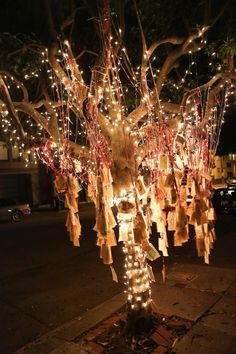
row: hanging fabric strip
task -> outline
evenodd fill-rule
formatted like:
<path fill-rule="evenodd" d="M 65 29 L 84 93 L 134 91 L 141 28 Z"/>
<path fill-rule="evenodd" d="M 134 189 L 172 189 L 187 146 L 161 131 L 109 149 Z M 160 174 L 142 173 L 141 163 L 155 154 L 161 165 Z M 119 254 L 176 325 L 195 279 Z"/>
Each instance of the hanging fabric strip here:
<path fill-rule="evenodd" d="M 149 272 L 149 277 L 151 281 L 152 282 L 156 282 L 152 267 L 148 264 L 147 263 L 148 274 Z"/>
<path fill-rule="evenodd" d="M 114 265 L 110 265 L 110 267 L 112 275 L 112 280 L 118 283 L 118 279 L 117 274 L 113 266 Z"/>

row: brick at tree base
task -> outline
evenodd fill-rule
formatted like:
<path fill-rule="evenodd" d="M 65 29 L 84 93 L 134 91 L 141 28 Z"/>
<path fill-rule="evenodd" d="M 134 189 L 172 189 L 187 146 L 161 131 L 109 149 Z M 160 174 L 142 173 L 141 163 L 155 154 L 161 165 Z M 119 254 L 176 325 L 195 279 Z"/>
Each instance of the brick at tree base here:
<path fill-rule="evenodd" d="M 103 350 L 104 352 L 104 347 L 94 342 L 87 342 L 83 347 L 83 349 L 87 351 L 88 353 L 89 354 L 102 354 Z"/>

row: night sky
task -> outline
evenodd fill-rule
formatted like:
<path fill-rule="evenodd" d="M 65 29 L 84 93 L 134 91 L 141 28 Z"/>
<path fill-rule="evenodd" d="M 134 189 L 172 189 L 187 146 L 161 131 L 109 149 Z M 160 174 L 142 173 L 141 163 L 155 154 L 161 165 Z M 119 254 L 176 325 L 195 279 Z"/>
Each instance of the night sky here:
<path fill-rule="evenodd" d="M 46 38 L 46 23 L 45 16 L 43 10 L 43 1 L 31 0 L 33 1 L 25 0 L 1 0 L 1 4 L 0 17 L 1 18 L 0 25 L 0 32 L 9 32 L 13 34 L 18 33 L 24 33 L 28 34 L 30 33 L 34 33 L 41 39 Z M 41 2 L 41 6 L 37 5 Z"/>
<path fill-rule="evenodd" d="M 232 109 L 231 113 L 225 116 L 225 122 L 223 125 L 220 137 L 220 141 L 218 149 L 218 153 L 221 154 L 232 152 L 236 152 L 236 112 L 235 110 L 233 111 Z"/>

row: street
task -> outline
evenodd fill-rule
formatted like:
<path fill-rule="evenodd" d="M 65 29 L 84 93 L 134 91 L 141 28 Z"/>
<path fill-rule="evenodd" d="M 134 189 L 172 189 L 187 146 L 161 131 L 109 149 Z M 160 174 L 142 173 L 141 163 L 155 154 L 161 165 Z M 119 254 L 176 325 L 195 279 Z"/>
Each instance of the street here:
<path fill-rule="evenodd" d="M 120 245 L 113 248 L 114 264 L 119 280 L 118 284 L 113 282 L 109 266 L 104 266 L 99 258 L 99 249 L 96 245 L 96 236 L 92 229 L 94 225 L 94 210 L 89 203 L 81 206 L 80 215 L 82 227 L 81 248 L 76 248 L 71 244 L 65 228 L 66 212 L 37 211 L 19 223 L 4 222 L 0 224 L 0 248 L 1 252 L 0 277 L 1 290 L 0 295 L 1 316 L 0 331 L 0 353 L 7 354 L 13 352 L 27 343 L 72 319 L 81 315 L 88 310 L 123 291 L 123 257 Z M 236 268 L 235 250 L 236 244 L 236 217 L 224 215 L 219 217 L 217 224 L 217 233 L 218 237 L 210 259 L 210 266 L 229 268 Z M 197 257 L 193 238 L 184 246 L 173 249 L 170 236 L 170 257 L 164 259 L 168 270 L 174 264 L 192 263 L 204 265 L 203 259 Z M 162 260 L 158 259 L 153 265 L 154 272 L 160 272 Z M 152 237 L 153 242 L 157 247 L 157 239 Z"/>
<path fill-rule="evenodd" d="M 80 248 L 74 247 L 69 240 L 65 227 L 66 212 L 36 212 L 19 223 L 6 222 L 0 224 L 0 246 L 1 252 L 0 275 L 1 288 L 0 295 L 1 318 L 0 329 L 0 353 L 6 354 L 11 353 L 26 343 L 90 309 L 123 290 L 122 279 L 121 275 L 119 284 L 113 282 L 109 266 L 104 266 L 99 258 L 99 249 L 95 244 L 96 240 L 95 233 L 91 231 L 94 225 L 93 210 L 81 210 L 82 235 Z M 118 274 L 122 274 L 122 261 L 117 256 L 121 254 L 121 247 L 115 247 L 114 254 L 114 264 Z"/>

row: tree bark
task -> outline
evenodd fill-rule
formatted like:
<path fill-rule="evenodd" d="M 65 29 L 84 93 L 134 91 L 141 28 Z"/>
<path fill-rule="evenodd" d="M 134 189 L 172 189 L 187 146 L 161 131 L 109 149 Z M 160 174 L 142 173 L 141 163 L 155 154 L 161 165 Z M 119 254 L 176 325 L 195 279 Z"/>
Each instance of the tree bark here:
<path fill-rule="evenodd" d="M 151 293 L 151 289 L 146 257 L 141 245 L 136 243 L 135 242 L 133 229 L 132 226 L 133 222 L 131 219 L 130 224 L 130 231 L 128 234 L 128 241 L 124 242 L 126 277 L 127 295 L 127 318 L 126 333 L 128 337 L 137 337 L 143 333 L 147 333 L 152 328 Z"/>
<path fill-rule="evenodd" d="M 151 283 L 146 256 L 143 245 L 148 244 L 148 235 L 140 203 L 136 191 L 137 169 L 134 159 L 134 145 L 133 138 L 125 131 L 125 127 L 118 127 L 112 137 L 113 138 L 111 142 L 113 158 L 112 174 L 115 198 L 118 211 L 118 218 L 120 231 L 119 239 L 124 244 L 123 248 L 125 255 L 125 283 L 127 290 L 127 306 L 128 314 L 127 318 L 126 335 L 132 337 L 138 336 L 142 333 L 150 330 L 152 324 L 151 299 Z M 138 237 L 135 233 L 135 225 L 137 225 L 137 218 L 141 214 L 141 226 Z M 138 222 L 140 226 L 140 218 Z"/>

